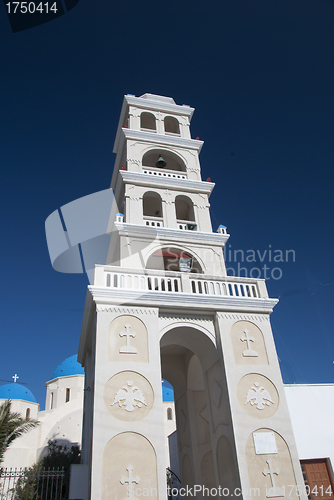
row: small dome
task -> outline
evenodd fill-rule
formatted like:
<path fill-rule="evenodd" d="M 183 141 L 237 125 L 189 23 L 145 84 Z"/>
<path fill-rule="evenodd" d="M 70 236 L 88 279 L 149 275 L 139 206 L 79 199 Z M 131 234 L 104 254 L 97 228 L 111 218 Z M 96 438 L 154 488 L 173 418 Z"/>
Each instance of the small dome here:
<path fill-rule="evenodd" d="M 84 375 L 84 369 L 81 365 L 77 360 L 77 356 L 76 354 L 66 359 L 59 365 L 58 365 L 51 378 L 51 380 L 61 377 L 65 377 L 73 375 Z"/>
<path fill-rule="evenodd" d="M 165 380 L 162 381 L 162 386 L 163 402 L 173 402 L 174 400 L 174 392 L 173 388 L 171 384 Z"/>
<path fill-rule="evenodd" d="M 13 383 L 15 382 L 0 386 L 0 399 L 22 400 L 34 403 L 36 403 L 36 400 L 32 392 L 26 387 L 16 382 L 17 383 Z"/>

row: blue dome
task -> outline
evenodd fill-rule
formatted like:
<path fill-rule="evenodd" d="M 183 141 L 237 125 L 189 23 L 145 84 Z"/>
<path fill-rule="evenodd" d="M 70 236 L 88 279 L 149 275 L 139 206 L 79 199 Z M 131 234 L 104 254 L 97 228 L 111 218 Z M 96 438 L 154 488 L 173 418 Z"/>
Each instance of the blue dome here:
<path fill-rule="evenodd" d="M 36 403 L 36 399 L 30 390 L 26 387 L 16 382 L 17 383 L 12 383 L 0 386 L 0 399 L 22 400 L 30 402 Z"/>
<path fill-rule="evenodd" d="M 64 377 L 74 375 L 84 375 L 84 369 L 77 360 L 77 356 L 76 354 L 66 359 L 59 365 L 58 365 L 51 378 L 51 380 L 52 380 L 59 377 Z"/>
<path fill-rule="evenodd" d="M 174 391 L 172 386 L 170 383 L 163 379 L 162 382 L 162 386 L 163 402 L 173 402 L 174 400 Z"/>

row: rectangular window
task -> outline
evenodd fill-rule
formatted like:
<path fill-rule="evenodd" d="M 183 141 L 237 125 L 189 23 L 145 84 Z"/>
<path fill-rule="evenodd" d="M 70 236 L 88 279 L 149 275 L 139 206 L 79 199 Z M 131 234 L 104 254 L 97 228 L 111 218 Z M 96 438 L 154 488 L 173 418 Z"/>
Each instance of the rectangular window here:
<path fill-rule="evenodd" d="M 70 398 L 70 388 L 67 388 L 66 391 L 66 401 L 64 402 L 69 402 Z"/>

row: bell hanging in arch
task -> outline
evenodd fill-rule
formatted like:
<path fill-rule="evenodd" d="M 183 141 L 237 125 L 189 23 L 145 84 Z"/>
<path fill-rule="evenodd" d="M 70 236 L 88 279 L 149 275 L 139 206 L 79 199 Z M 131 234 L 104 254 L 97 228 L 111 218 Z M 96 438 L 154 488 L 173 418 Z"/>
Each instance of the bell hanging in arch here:
<path fill-rule="evenodd" d="M 160 154 L 158 158 L 158 159 L 155 165 L 158 168 L 164 168 L 166 166 L 166 162 Z"/>

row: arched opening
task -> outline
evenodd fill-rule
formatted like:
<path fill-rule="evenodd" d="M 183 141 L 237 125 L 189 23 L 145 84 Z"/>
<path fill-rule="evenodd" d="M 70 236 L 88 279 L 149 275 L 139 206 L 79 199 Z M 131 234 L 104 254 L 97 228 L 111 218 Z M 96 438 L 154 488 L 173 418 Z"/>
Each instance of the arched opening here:
<path fill-rule="evenodd" d="M 155 169 L 162 170 L 182 171 L 184 172 L 186 171 L 186 167 L 184 163 L 179 156 L 169 151 L 164 150 L 160 149 L 151 150 L 144 154 L 142 161 L 143 168 L 148 167 Z M 162 157 L 166 164 L 163 168 L 156 166 L 156 164 L 160 156 Z"/>
<path fill-rule="evenodd" d="M 66 388 L 66 397 L 65 402 L 69 402 L 70 400 L 70 388 Z"/>
<path fill-rule="evenodd" d="M 196 222 L 195 220 L 194 209 L 192 200 L 188 196 L 180 195 L 175 197 L 175 206 L 177 223 L 179 229 L 192 230 L 196 230 L 197 228 Z"/>
<path fill-rule="evenodd" d="M 27 408 L 26 411 L 26 419 L 29 419 L 30 417 L 30 408 Z"/>
<path fill-rule="evenodd" d="M 170 116 L 168 116 L 164 118 L 164 125 L 165 131 L 168 135 L 168 133 L 180 135 L 180 131 L 179 124 L 178 120 L 174 117 Z"/>
<path fill-rule="evenodd" d="M 168 407 L 170 408 L 167 408 L 167 420 L 173 420 L 173 415 L 172 408 Z"/>
<path fill-rule="evenodd" d="M 54 401 L 54 394 L 55 393 L 51 392 L 50 403 L 50 409 L 53 409 Z"/>
<path fill-rule="evenodd" d="M 150 113 L 146 112 L 142 112 L 140 118 L 140 125 L 141 129 L 151 130 L 156 131 L 156 120 L 154 115 Z"/>
<path fill-rule="evenodd" d="M 203 271 L 197 259 L 193 255 L 188 252 L 186 252 L 179 248 L 173 247 L 164 247 L 151 254 L 147 261 L 146 268 L 147 269 L 163 270 L 167 271 L 180 272 L 203 273 Z"/>
<path fill-rule="evenodd" d="M 210 405 L 212 405 L 205 381 L 208 377 L 214 379 L 215 374 L 210 374 L 219 361 L 215 345 L 204 332 L 190 326 L 176 326 L 165 333 L 160 341 L 162 377 L 173 385 L 175 398 L 174 407 L 176 426 L 168 429 L 173 431 L 168 436 L 168 451 L 170 459 L 170 468 L 181 480 L 181 487 L 191 487 L 195 484 L 200 484 L 212 487 L 218 487 L 219 478 L 215 476 L 215 468 L 213 462 L 211 450 L 210 417 Z M 200 469 L 201 477 L 197 476 Z M 172 405 L 167 407 L 173 409 Z"/>
<path fill-rule="evenodd" d="M 143 197 L 143 209 L 144 223 L 149 226 L 154 226 L 159 227 L 163 226 L 162 202 L 161 198 L 159 194 L 155 192 L 146 192 Z"/>

